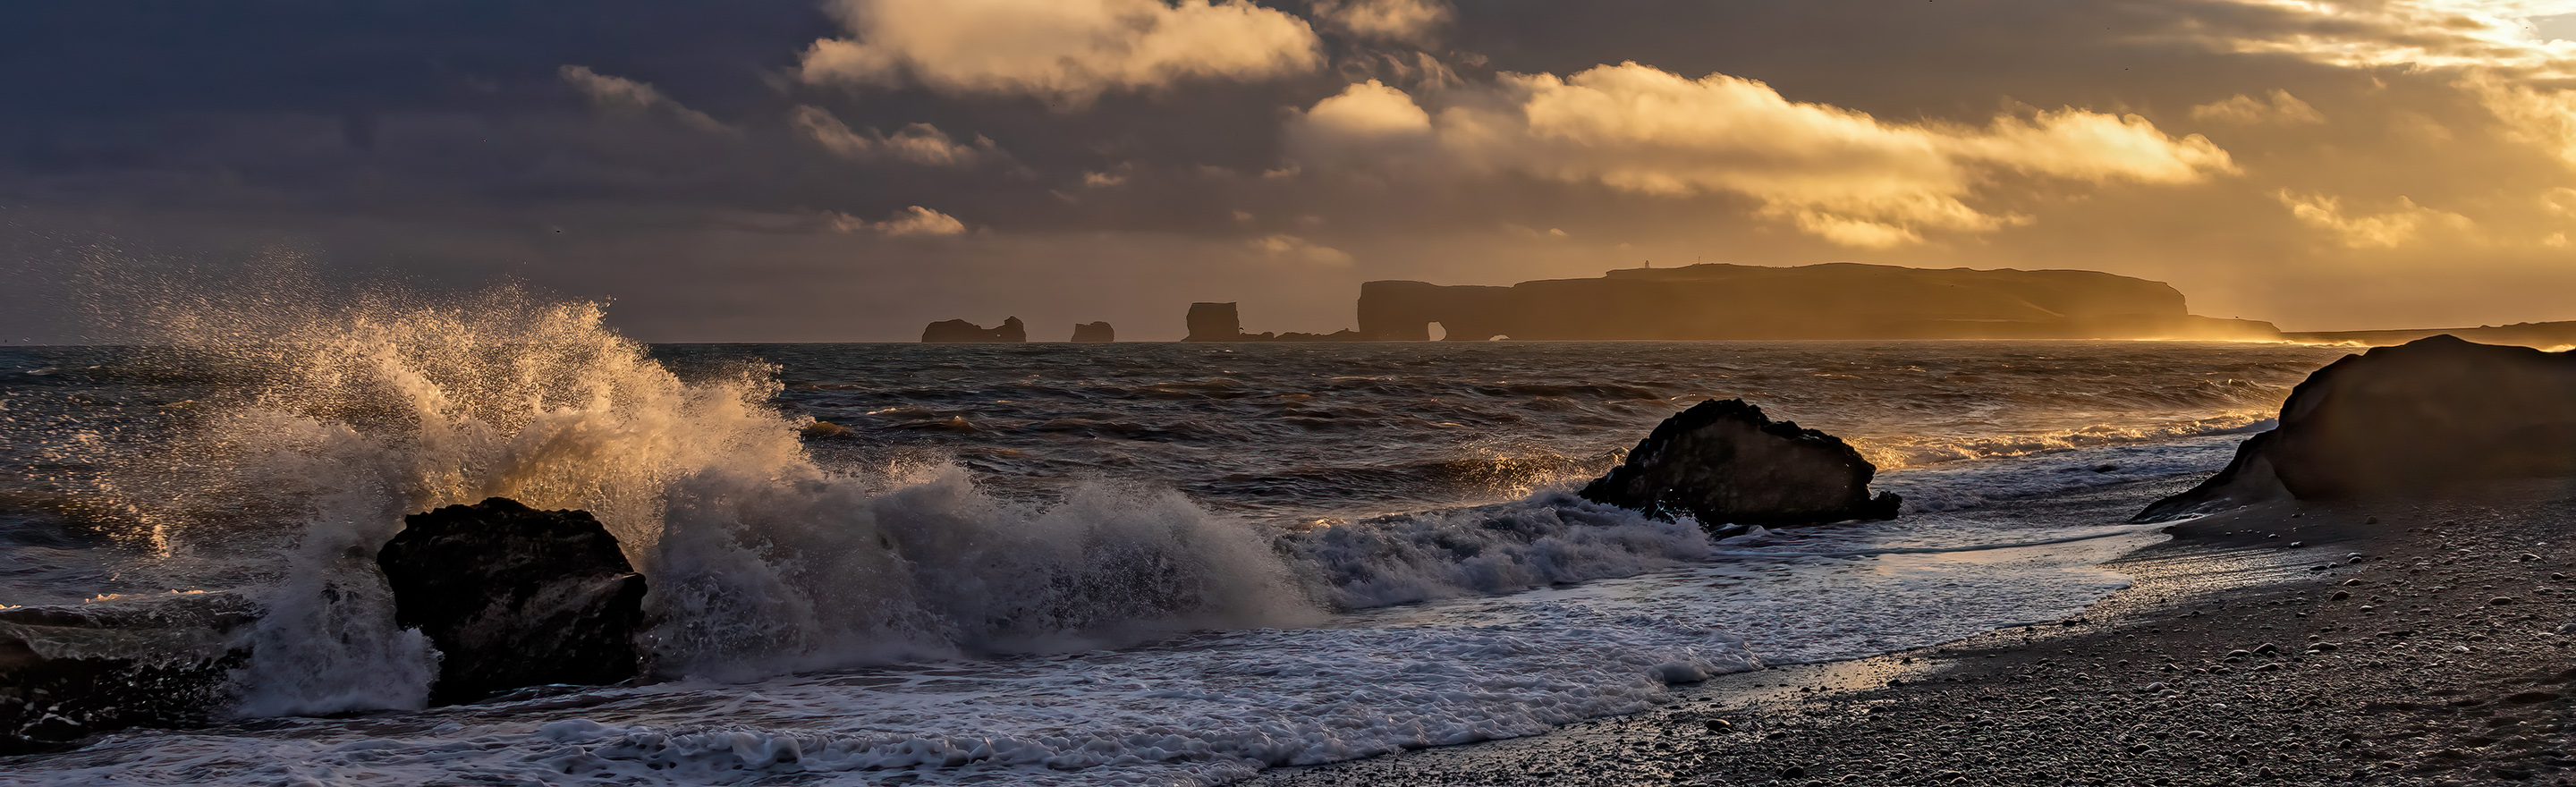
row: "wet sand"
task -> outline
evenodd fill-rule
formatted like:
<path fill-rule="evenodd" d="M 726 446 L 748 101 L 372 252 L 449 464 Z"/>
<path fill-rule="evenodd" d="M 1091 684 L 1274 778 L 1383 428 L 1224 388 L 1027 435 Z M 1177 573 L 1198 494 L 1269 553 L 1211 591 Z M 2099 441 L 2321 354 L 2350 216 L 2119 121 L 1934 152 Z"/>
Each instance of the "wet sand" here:
<path fill-rule="evenodd" d="M 1859 660 L 1728 675 L 1677 691 L 1677 701 L 1640 714 L 1584 722 L 1549 734 L 1265 773 L 1244 784 L 1265 787 L 1445 785 L 2569 785 L 2576 777 L 2576 544 L 2576 482 L 2509 483 L 2441 499 L 2328 504 L 2279 502 L 2177 524 L 2172 539 L 2111 563 L 2137 581 L 2076 618 L 1997 631 L 1947 645 Z"/>

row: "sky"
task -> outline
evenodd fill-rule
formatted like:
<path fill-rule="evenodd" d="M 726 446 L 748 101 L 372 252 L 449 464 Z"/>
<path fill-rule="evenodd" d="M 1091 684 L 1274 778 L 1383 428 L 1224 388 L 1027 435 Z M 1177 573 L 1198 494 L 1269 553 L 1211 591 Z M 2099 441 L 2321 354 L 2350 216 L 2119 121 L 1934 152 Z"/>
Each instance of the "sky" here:
<path fill-rule="evenodd" d="M 613 322 L 646 341 L 904 341 L 932 320 L 1023 318 L 1035 340 L 1062 340 L 1077 321 L 1110 320 L 1124 339 L 1179 339 L 1188 302 L 1236 301 L 1251 332 L 1352 328 L 1358 283 L 1382 278 L 1488 285 L 1698 262 L 1780 265 L 1851 261 L 1925 267 L 2095 269 L 2171 283 L 2204 315 L 2270 320 L 2290 330 L 2444 327 L 2576 318 L 2576 0 L 1262 0 L 634 0 L 177 3 L 97 0 L 0 7 L 0 341 L 114 340 L 138 279 L 186 275 L 215 290 L 284 263 L 336 281 L 466 290 L 508 281 L 555 297 L 608 301 Z"/>

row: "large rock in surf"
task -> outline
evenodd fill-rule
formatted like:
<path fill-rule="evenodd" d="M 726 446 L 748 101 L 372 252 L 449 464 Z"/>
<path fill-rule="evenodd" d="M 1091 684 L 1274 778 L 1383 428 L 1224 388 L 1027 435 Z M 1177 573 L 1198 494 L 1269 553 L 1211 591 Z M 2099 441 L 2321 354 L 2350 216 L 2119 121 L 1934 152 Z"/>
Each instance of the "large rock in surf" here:
<path fill-rule="evenodd" d="M 250 629 L 259 616 L 255 604 L 226 593 L 177 593 L 105 598 L 79 604 L 0 608 L 0 756 L 65 748 L 95 733 L 136 726 L 181 727 L 207 724 L 214 710 L 230 698 L 228 675 L 248 661 Z"/>
<path fill-rule="evenodd" d="M 2445 334 L 2346 357 L 2314 373 L 2294 389 L 2281 410 L 2277 427 L 2245 441 L 2228 467 L 2195 488 L 2152 504 L 2135 521 L 2161 521 L 2285 496 L 2309 501 L 2419 494 L 2492 479 L 2576 476 L 2576 354 L 2472 343 Z"/>
<path fill-rule="evenodd" d="M 925 343 L 1018 342 L 1027 341 L 1025 325 L 1018 317 L 1008 317 L 999 327 L 988 329 L 962 319 L 956 319 L 934 322 L 926 325 L 921 341 Z"/>
<path fill-rule="evenodd" d="M 1076 343 L 1112 343 L 1116 340 L 1113 326 L 1104 320 L 1090 323 L 1077 323 L 1070 341 Z"/>
<path fill-rule="evenodd" d="M 1856 519 L 1893 519 L 1901 499 L 1893 493 L 1868 494 L 1875 467 L 1839 438 L 1789 422 L 1771 422 L 1758 407 L 1738 399 L 1705 401 L 1663 421 L 1627 455 L 1625 463 L 1580 490 L 1584 499 L 1637 510 L 1665 520 L 1686 513 L 1711 529 L 1724 524 L 1796 525 Z"/>
<path fill-rule="evenodd" d="M 377 558 L 395 597 L 397 623 L 422 629 L 443 655 L 431 700 L 437 704 L 472 702 L 502 690 L 545 684 L 608 684 L 632 678 L 640 671 L 635 637 L 641 624 L 645 579 L 631 568 L 613 536 L 586 511 L 538 511 L 497 496 L 472 506 L 454 505 L 406 517 L 406 528 L 382 548 Z"/>

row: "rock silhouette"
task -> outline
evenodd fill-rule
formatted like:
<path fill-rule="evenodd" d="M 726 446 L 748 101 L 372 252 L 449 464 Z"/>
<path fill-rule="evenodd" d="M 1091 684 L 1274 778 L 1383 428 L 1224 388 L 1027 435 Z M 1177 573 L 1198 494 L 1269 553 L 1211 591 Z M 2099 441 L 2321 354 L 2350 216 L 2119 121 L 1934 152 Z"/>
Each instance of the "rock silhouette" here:
<path fill-rule="evenodd" d="M 610 684 L 634 677 L 640 672 L 635 636 L 641 624 L 645 579 L 631 568 L 612 535 L 586 511 L 537 511 L 507 498 L 492 497 L 472 506 L 453 505 L 406 517 L 406 528 L 383 547 L 376 558 L 393 591 L 398 624 L 422 629 L 444 656 L 430 700 L 438 705 L 471 702 L 503 690 L 545 684 Z"/>
<path fill-rule="evenodd" d="M 1601 278 L 1530 281 L 1511 286 L 1443 286 L 1414 281 L 1364 282 L 1358 305 L 1360 333 L 1373 340 L 1427 340 L 1430 322 L 1441 323 L 1449 341 L 1477 341 L 1501 337 L 1531 340 L 1871 339 L 1936 338 L 1978 339 L 2279 338 L 2279 331 L 2268 323 L 2192 316 L 2181 293 L 2162 283 L 2092 271 L 1927 269 L 1847 263 L 1790 267 L 1703 264 L 1678 268 L 1613 270 Z"/>
<path fill-rule="evenodd" d="M 1111 343 L 1115 341 L 1114 327 L 1106 321 L 1076 324 L 1070 341 L 1077 343 Z"/>
<path fill-rule="evenodd" d="M 999 327 L 988 329 L 962 319 L 957 319 L 934 322 L 926 326 L 921 339 L 923 343 L 1018 342 L 1027 342 L 1025 326 L 1019 318 L 1013 316 L 1007 318 Z"/>
<path fill-rule="evenodd" d="M 1662 422 L 1628 454 L 1623 464 L 1580 490 L 1582 498 L 1639 511 L 1666 520 L 1688 513 L 1709 529 L 1727 524 L 1794 525 L 1857 519 L 1890 519 L 1897 516 L 1900 498 L 1892 493 L 1868 494 L 1876 467 L 1837 437 L 1790 422 L 1771 422 L 1758 407 L 1738 399 L 1705 401 Z"/>
<path fill-rule="evenodd" d="M 1246 339 L 1242 331 L 1236 302 L 1198 302 L 1190 305 L 1186 318 L 1188 333 L 1184 341 L 1199 342 L 1221 342 L 1242 341 Z"/>
<path fill-rule="evenodd" d="M 2576 354 L 2475 343 L 2444 335 L 2347 356 L 2313 373 L 2293 390 L 2280 412 L 2277 427 L 2244 441 L 2230 465 L 2197 487 L 2148 506 L 2136 521 L 2160 521 L 2283 496 L 2311 500 L 2404 496 L 2496 479 L 2576 476 Z"/>

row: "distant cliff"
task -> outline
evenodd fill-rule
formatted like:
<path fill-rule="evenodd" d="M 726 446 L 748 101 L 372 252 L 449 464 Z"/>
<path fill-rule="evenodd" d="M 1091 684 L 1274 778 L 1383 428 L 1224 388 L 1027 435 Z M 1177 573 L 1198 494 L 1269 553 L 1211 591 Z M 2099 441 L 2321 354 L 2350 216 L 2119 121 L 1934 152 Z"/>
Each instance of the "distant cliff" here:
<path fill-rule="evenodd" d="M 1792 267 L 1704 264 L 1679 268 L 1615 270 L 1601 278 L 1530 281 L 1511 286 L 1444 286 L 1412 281 L 1374 281 L 1363 284 L 1358 306 L 1360 334 L 1376 340 L 1428 340 L 1430 323 L 1440 323 L 1449 340 L 1521 339 L 1556 340 L 1850 339 L 2279 339 L 2281 333 L 2269 323 L 2192 316 L 2181 294 L 2167 284 L 2093 271 L 1928 269 L 1846 263 Z"/>
<path fill-rule="evenodd" d="M 988 329 L 962 319 L 957 319 L 934 322 L 926 325 L 921 341 L 925 343 L 1006 342 L 1026 342 L 1025 324 L 1015 316 L 1007 318 L 999 327 Z"/>

